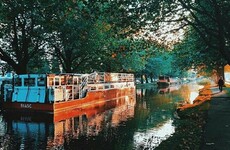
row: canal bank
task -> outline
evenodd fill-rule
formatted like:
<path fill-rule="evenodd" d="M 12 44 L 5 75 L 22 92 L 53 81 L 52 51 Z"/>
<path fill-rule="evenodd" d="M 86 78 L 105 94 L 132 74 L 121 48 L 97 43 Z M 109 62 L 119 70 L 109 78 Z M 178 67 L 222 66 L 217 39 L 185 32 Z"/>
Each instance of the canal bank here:
<path fill-rule="evenodd" d="M 168 139 L 160 144 L 157 150 L 165 149 L 169 148 L 175 150 L 183 150 L 187 149 L 198 150 L 229 150 L 230 146 L 230 98 L 229 94 L 230 89 L 229 87 L 225 87 L 223 92 L 219 92 L 218 87 L 214 86 L 206 87 L 200 91 L 200 95 L 198 96 L 194 105 L 188 105 L 180 108 L 177 112 L 175 116 L 174 124 L 176 125 L 176 130 L 173 136 Z"/>

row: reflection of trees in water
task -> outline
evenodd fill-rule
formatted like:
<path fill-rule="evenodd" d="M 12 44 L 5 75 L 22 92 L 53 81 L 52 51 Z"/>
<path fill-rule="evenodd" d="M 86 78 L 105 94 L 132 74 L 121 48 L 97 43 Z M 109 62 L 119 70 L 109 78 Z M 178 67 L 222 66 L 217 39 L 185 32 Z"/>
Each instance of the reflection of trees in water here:
<path fill-rule="evenodd" d="M 145 96 L 137 96 L 137 101 L 135 113 L 137 115 L 135 118 L 139 124 L 138 126 L 141 128 L 151 128 L 159 125 L 166 120 L 170 119 L 172 116 L 172 112 L 174 108 L 173 105 L 175 104 L 171 103 L 173 98 L 173 94 L 170 93 L 166 95 L 159 94 L 157 88 L 153 88 L 155 89 L 148 89 L 142 90 L 146 93 L 142 94 Z"/>
<path fill-rule="evenodd" d="M 178 87 L 169 87 L 173 89 L 168 93 L 166 93 L 162 94 L 158 92 L 160 88 L 148 89 L 141 89 L 139 94 L 137 91 L 137 95 L 144 95 L 142 96 L 137 96 L 137 101 L 136 114 L 140 116 L 136 117 L 134 117 L 139 119 L 140 124 L 145 127 L 150 126 L 148 127 L 154 126 L 160 124 L 165 120 L 172 118 L 174 112 L 176 108 L 177 103 L 184 100 L 189 100 L 190 96 L 190 88 L 186 85 L 181 85 Z M 144 94 L 141 93 L 143 90 Z"/>
<path fill-rule="evenodd" d="M 135 103 L 128 105 L 120 107 L 117 109 L 110 110 L 96 116 L 103 116 L 104 120 L 101 120 L 100 126 L 102 127 L 99 134 L 91 136 L 88 134 L 81 135 L 80 137 L 76 138 L 72 138 L 72 140 L 65 146 L 69 149 L 81 149 L 110 149 L 115 147 L 116 145 L 117 149 L 123 149 L 125 146 L 125 149 L 132 149 L 132 147 L 128 148 L 126 148 L 130 146 L 126 144 L 128 143 L 132 143 L 132 138 L 133 134 L 136 129 L 136 125 L 133 118 L 134 116 L 134 110 L 135 106 L 133 104 Z M 98 126 L 92 122 L 96 119 L 90 118 L 88 120 L 88 125 L 87 130 L 89 134 L 89 128 L 91 128 L 93 124 L 96 126 L 98 130 Z"/>
<path fill-rule="evenodd" d="M 138 144 L 144 144 L 153 142 L 153 143 L 157 141 L 152 137 L 147 137 L 145 133 L 150 132 L 152 132 L 149 130 L 155 131 L 160 128 L 163 127 L 168 120 L 173 120 L 173 113 L 175 109 L 174 106 L 174 98 L 178 95 L 179 95 L 177 91 L 173 91 L 172 93 L 162 94 L 161 94 L 157 91 L 160 89 L 155 89 L 151 90 L 147 89 L 146 88 L 144 96 L 140 97 L 141 96 L 137 97 L 137 102 L 135 112 L 135 121 L 138 125 L 138 130 L 135 130 L 145 135 L 142 140 L 144 140 Z M 135 144 L 136 148 L 140 146 L 141 145 L 136 145 Z M 154 134 L 153 132 L 152 134 L 148 134 L 153 136 Z M 149 148 L 154 148 L 150 146 Z"/>
<path fill-rule="evenodd" d="M 175 94 L 171 93 L 165 94 L 160 94 L 158 93 L 158 89 L 156 88 L 152 88 L 154 89 L 142 89 L 139 91 L 137 91 L 137 101 L 139 102 L 138 105 L 142 105 L 144 108 L 145 110 L 148 107 L 154 106 L 152 107 L 161 106 L 163 104 L 171 102 Z M 143 96 L 140 96 L 141 95 Z"/>
<path fill-rule="evenodd" d="M 142 89 L 136 89 L 137 98 L 138 97 L 145 97 L 146 95 L 150 95 L 154 93 L 157 93 L 157 88 L 155 87 L 147 89 L 140 88 Z"/>
<path fill-rule="evenodd" d="M 134 109 L 136 102 L 136 100 L 134 96 L 129 96 L 131 97 L 125 97 L 122 99 L 117 99 L 116 101 L 117 105 L 111 109 L 100 112 L 93 115 L 83 115 L 68 119 L 65 120 L 61 122 L 55 123 L 55 127 L 62 123 L 62 127 L 66 130 L 54 136 L 60 139 L 62 138 L 65 139 L 65 144 L 70 142 L 66 141 L 66 140 L 70 138 L 74 142 L 75 148 L 77 144 L 79 146 L 83 144 L 86 148 L 89 144 L 91 148 L 92 147 L 91 142 L 101 138 L 100 136 L 102 135 L 109 139 L 111 138 L 112 140 L 112 137 L 109 138 L 110 134 L 113 135 L 114 133 L 111 134 L 110 131 L 111 128 L 115 128 L 119 126 L 124 122 L 125 122 L 130 118 L 134 116 Z M 85 142 L 90 142 L 87 144 L 83 142 Z M 72 125 L 66 126 L 71 123 Z M 74 125 L 74 130 L 72 130 L 72 129 Z M 103 139 L 104 143 L 106 139 Z M 61 142 L 59 145 L 62 144 Z M 99 143 L 94 143 L 97 144 Z"/>
<path fill-rule="evenodd" d="M 89 140 L 79 139 L 74 139 L 74 141 L 70 141 L 69 146 L 73 148 L 80 145 L 79 149 L 91 149 L 95 146 L 98 149 L 108 149 L 108 147 L 112 147 L 116 146 L 116 149 L 133 149 L 132 145 L 133 141 L 133 137 L 136 131 L 145 131 L 154 128 L 158 128 L 164 125 L 167 120 L 173 119 L 173 114 L 175 110 L 175 106 L 177 102 L 189 97 L 189 89 L 187 86 L 183 86 L 178 90 L 172 91 L 166 94 L 159 94 L 157 88 L 145 89 L 137 89 L 137 101 L 134 114 L 135 114 L 134 118 L 129 119 L 125 121 L 121 122 L 119 126 L 103 129 L 97 136 L 85 137 Z M 121 115 L 123 114 L 125 113 L 121 113 Z M 104 125 L 106 124 L 104 121 Z"/>

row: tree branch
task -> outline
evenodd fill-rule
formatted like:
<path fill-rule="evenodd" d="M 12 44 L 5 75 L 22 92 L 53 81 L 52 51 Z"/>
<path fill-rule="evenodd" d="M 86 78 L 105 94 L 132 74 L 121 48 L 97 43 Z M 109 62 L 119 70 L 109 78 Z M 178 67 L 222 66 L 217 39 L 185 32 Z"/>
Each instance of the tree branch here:
<path fill-rule="evenodd" d="M 13 59 L 1 48 L 0 49 L 0 59 L 6 62 L 13 67 L 15 67 L 17 65 Z"/>

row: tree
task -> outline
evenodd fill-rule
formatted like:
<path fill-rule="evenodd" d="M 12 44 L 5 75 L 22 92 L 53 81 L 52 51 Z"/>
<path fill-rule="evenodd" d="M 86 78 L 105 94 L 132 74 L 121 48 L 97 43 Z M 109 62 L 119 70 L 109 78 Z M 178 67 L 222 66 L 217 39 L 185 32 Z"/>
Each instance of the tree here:
<path fill-rule="evenodd" d="M 50 69 L 51 67 L 48 65 L 50 64 L 46 57 L 43 55 L 36 54 L 34 58 L 30 60 L 30 62 L 27 66 L 27 73 L 39 73 L 37 74 L 42 73 L 47 73 L 51 72 Z"/>
<path fill-rule="evenodd" d="M 145 71 L 148 75 L 148 76 L 156 78 L 157 77 L 160 75 L 177 76 L 178 76 L 177 71 L 172 65 L 172 60 L 173 62 L 174 58 L 169 51 L 162 52 L 160 52 L 156 53 L 154 57 L 149 58 L 147 61 L 148 63 L 146 64 Z"/>
<path fill-rule="evenodd" d="M 191 31 L 187 36 L 184 41 L 176 46 L 175 47 L 173 51 L 174 57 L 175 57 L 174 61 L 174 65 L 181 69 L 182 70 L 188 70 L 192 68 L 197 70 L 199 72 L 201 71 L 212 72 L 213 69 L 217 70 L 221 75 L 222 73 L 220 67 L 222 67 L 227 63 L 225 59 L 221 57 L 221 54 L 217 51 L 213 49 L 210 49 L 209 53 L 206 52 L 206 46 L 204 42 L 201 38 L 198 33 L 194 32 Z"/>
<path fill-rule="evenodd" d="M 132 72 L 137 72 L 143 70 L 145 66 L 147 61 L 146 60 L 157 51 L 157 50 L 156 46 L 143 39 L 132 39 L 126 38 L 128 39 L 122 39 L 118 40 L 118 39 L 113 40 L 108 47 L 108 49 L 111 49 L 112 54 L 110 54 L 111 58 L 107 58 L 107 62 L 105 62 L 105 66 L 110 66 L 113 71 Z"/>
<path fill-rule="evenodd" d="M 11 0 L 10 1 L 6 0 L 1 0 L 0 9 L 0 23 L 1 21 L 0 28 L 1 28 L 0 33 L 1 44 L 0 45 L 0 59 L 6 62 L 19 74 L 23 73 L 27 73 L 27 69 L 29 61 L 35 57 L 38 53 L 42 55 L 44 54 L 44 48 L 47 44 L 45 40 L 46 34 L 44 31 L 44 24 L 46 23 L 46 19 L 43 14 L 48 11 L 52 5 L 52 1 L 37 1 L 32 0 L 28 1 L 21 0 L 17 1 Z"/>
<path fill-rule="evenodd" d="M 61 64 L 65 72 L 74 72 L 77 70 L 87 70 L 92 67 L 92 64 L 96 64 L 93 67 L 105 68 L 103 64 L 108 64 L 108 59 L 114 51 L 108 48 L 110 44 L 114 39 L 118 40 L 132 37 L 136 33 L 146 24 L 145 18 L 153 18 L 157 16 L 160 6 L 158 2 L 116 1 L 104 1 L 96 0 L 93 2 L 83 0 L 77 1 L 32 1 L 25 1 L 21 0 L 17 1 L 8 1 L 2 0 L 0 17 L 1 27 L 1 38 L 3 42 L 0 46 L 0 59 L 8 63 L 18 74 L 23 73 L 27 73 L 28 69 L 32 72 L 31 65 L 27 65 L 34 59 L 36 55 L 45 55 L 47 52 L 54 55 L 46 60 L 56 57 Z M 105 70 L 111 70 L 109 67 Z"/>
<path fill-rule="evenodd" d="M 51 20 L 48 27 L 55 31 L 51 34 L 52 38 L 49 42 L 54 48 L 50 53 L 54 55 L 58 59 L 62 66 L 65 72 L 73 72 L 80 71 L 84 72 L 84 70 L 98 70 L 105 71 L 120 70 L 111 67 L 111 61 L 115 60 L 110 58 L 111 56 L 117 48 L 110 46 L 114 43 L 119 43 L 123 38 L 125 39 L 128 34 L 117 30 L 126 30 L 127 26 L 123 24 L 119 24 L 121 20 L 117 21 L 117 17 L 121 17 L 127 21 L 132 22 L 133 18 L 129 18 L 128 11 L 122 7 L 126 2 L 117 4 L 113 1 L 97 1 L 96 3 L 92 3 L 84 1 L 74 1 L 72 2 L 68 2 L 62 5 L 62 7 L 64 14 L 56 17 L 56 20 Z M 116 64 L 123 64 L 123 62 L 116 62 Z M 121 56 L 126 55 L 122 52 Z M 132 50 L 129 50 L 130 56 Z M 128 67 L 123 67 L 124 70 Z M 133 56 L 136 53 L 132 53 Z"/>
<path fill-rule="evenodd" d="M 230 19 L 229 11 L 230 7 L 230 1 L 214 0 L 207 1 L 205 0 L 194 0 L 196 1 L 188 0 L 177 0 L 179 1 L 164 2 L 164 5 L 162 5 L 162 16 L 159 22 L 163 22 L 172 23 L 172 22 L 177 23 L 176 28 L 172 28 L 174 29 L 169 32 L 175 32 L 183 29 L 188 32 L 195 31 L 199 37 L 199 40 L 202 40 L 205 46 L 202 46 L 202 51 L 206 53 L 206 54 L 211 53 L 215 55 L 220 56 L 225 59 L 228 64 L 230 63 L 230 51 L 229 42 L 230 38 L 229 36 L 230 24 L 228 20 Z M 215 57 L 210 57 L 213 58 Z"/>

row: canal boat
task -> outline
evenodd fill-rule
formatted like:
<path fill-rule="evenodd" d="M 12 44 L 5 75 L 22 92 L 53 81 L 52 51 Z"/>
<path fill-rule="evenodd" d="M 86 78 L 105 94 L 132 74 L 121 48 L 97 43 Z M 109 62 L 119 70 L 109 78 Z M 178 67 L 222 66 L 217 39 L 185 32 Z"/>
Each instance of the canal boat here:
<path fill-rule="evenodd" d="M 76 74 L 72 73 L 62 74 L 27 74 L 15 75 L 12 84 L 5 84 L 4 87 L 3 100 L 1 105 L 3 110 L 8 111 L 6 110 L 31 111 L 36 111 L 50 113 L 60 113 L 87 106 L 94 104 L 104 103 L 108 100 L 116 99 L 116 98 L 125 96 L 131 94 L 135 91 L 134 74 L 120 73 L 95 72 L 90 74 Z"/>
<path fill-rule="evenodd" d="M 175 85 L 180 83 L 179 80 L 180 79 L 174 78 L 170 78 L 172 77 L 161 75 L 163 76 L 159 76 L 157 83 L 158 86 L 163 87 L 171 85 Z"/>

